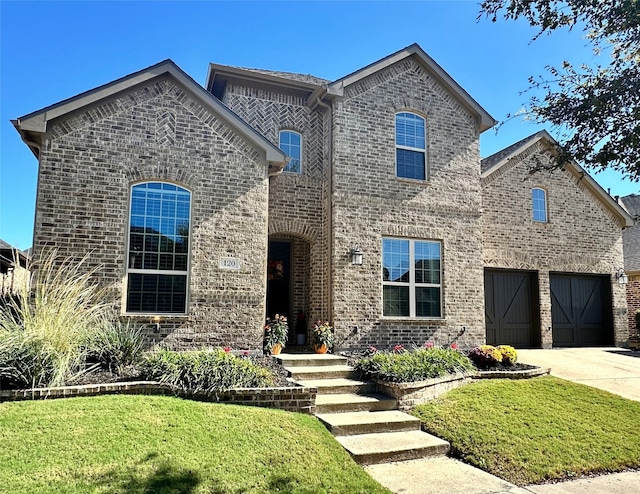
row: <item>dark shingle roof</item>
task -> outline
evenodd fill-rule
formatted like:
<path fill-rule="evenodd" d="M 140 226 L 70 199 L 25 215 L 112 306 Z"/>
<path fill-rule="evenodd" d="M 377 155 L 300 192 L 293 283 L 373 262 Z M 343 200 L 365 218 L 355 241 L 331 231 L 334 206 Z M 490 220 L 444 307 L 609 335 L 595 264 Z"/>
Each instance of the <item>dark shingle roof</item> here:
<path fill-rule="evenodd" d="M 544 131 L 539 131 L 501 150 L 488 157 L 481 160 L 481 171 L 484 172 L 489 169 L 520 148 L 526 147 L 526 145 L 538 138 Z"/>
<path fill-rule="evenodd" d="M 234 68 L 273 76 L 291 80 L 320 86 L 328 84 L 331 81 L 308 74 L 303 74 L 279 71 L 234 66 Z"/>
<path fill-rule="evenodd" d="M 621 200 L 627 210 L 631 216 L 635 218 L 640 216 L 640 195 L 634 194 L 622 197 Z"/>

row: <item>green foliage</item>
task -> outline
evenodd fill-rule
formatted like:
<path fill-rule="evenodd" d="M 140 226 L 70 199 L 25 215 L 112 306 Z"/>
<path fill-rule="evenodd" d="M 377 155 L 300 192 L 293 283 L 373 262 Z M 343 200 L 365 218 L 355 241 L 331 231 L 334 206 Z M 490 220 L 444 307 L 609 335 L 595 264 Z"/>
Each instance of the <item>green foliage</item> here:
<path fill-rule="evenodd" d="M 517 351 L 512 346 L 506 345 L 501 345 L 495 348 L 501 353 L 501 363 L 505 366 L 510 366 L 517 363 Z"/>
<path fill-rule="evenodd" d="M 491 345 L 483 345 L 473 348 L 468 354 L 468 358 L 472 361 L 475 366 L 480 369 L 486 369 L 491 367 L 495 367 L 502 362 L 503 356 L 502 352 L 497 348 Z"/>
<path fill-rule="evenodd" d="M 210 394 L 234 388 L 255 387 L 266 387 L 273 384 L 273 376 L 269 370 L 254 364 L 248 359 L 238 357 L 221 349 L 179 352 L 162 349 L 144 355 L 140 364 L 141 373 L 145 379 L 154 380 L 171 385 L 182 393 L 191 394 Z"/>
<path fill-rule="evenodd" d="M 105 321 L 102 325 L 98 326 L 95 332 L 90 335 L 86 344 L 87 350 L 87 361 L 97 363 L 103 369 L 120 374 L 125 369 L 136 364 L 140 359 L 146 343 L 143 328 L 127 319 L 127 323 Z"/>
<path fill-rule="evenodd" d="M 325 345 L 329 350 L 333 347 L 335 335 L 334 336 L 333 328 L 328 321 L 324 321 L 318 320 L 314 325 L 312 331 L 312 345 Z"/>
<path fill-rule="evenodd" d="M 97 270 L 86 267 L 87 257 L 79 261 L 58 258 L 55 251 L 48 251 L 35 266 L 35 278 L 30 288 L 26 283 L 19 288 L 17 299 L 0 309 L 0 352 L 2 359 L 3 374 L 6 382 L 26 384 L 30 386 L 55 386 L 64 384 L 85 371 L 86 349 L 85 343 L 91 333 L 107 318 L 108 308 L 104 301 L 104 291 L 91 279 Z"/>
<path fill-rule="evenodd" d="M 425 430 L 450 442 L 456 455 L 465 461 L 518 485 L 523 485 L 592 474 L 613 472 L 640 466 L 640 404 L 594 388 L 551 377 L 540 377 L 526 380 L 482 380 L 472 385 L 452 390 L 434 401 L 417 407 L 412 413 L 422 420 Z"/>
<path fill-rule="evenodd" d="M 597 170 L 612 168 L 627 174 L 633 180 L 640 180 L 640 56 L 640 1 L 598 1 L 568 0 L 561 2 L 554 0 L 483 0 L 480 13 L 495 22 L 502 14 L 507 21 L 523 18 L 539 30 L 537 37 L 544 33 L 548 34 L 557 29 L 579 27 L 593 48 L 595 63 L 576 67 L 566 61 L 559 67 L 547 67 L 550 76 L 530 78 L 530 90 L 546 92 L 543 98 L 533 95 L 522 113 L 542 123 L 551 122 L 562 135 L 562 143 L 556 154 L 555 166 L 563 166 L 569 159 L 574 158 Z"/>
<path fill-rule="evenodd" d="M 162 493 L 225 494 L 292 493 L 378 494 L 390 493 L 367 475 L 314 416 L 263 408 L 197 402 L 171 397 L 110 395 L 70 399 L 0 403 L 0 464 L 1 492 L 8 494 L 37 493 L 41 494 L 120 493 L 135 494 Z"/>
<path fill-rule="evenodd" d="M 355 367 L 366 377 L 391 382 L 413 382 L 440 377 L 450 374 L 467 372 L 473 370 L 473 366 L 470 360 L 462 354 L 452 349 L 434 348 L 427 349 L 423 348 L 408 352 L 376 352 L 369 356 L 363 357 L 356 362 Z"/>
<path fill-rule="evenodd" d="M 276 344 L 280 344 L 284 349 L 288 336 L 288 326 L 287 317 L 276 314 L 273 320 L 268 318 L 264 327 L 264 350 L 270 351 Z"/>
<path fill-rule="evenodd" d="M 637 310 L 635 314 L 635 318 L 636 328 L 638 330 L 640 330 L 640 310 Z"/>

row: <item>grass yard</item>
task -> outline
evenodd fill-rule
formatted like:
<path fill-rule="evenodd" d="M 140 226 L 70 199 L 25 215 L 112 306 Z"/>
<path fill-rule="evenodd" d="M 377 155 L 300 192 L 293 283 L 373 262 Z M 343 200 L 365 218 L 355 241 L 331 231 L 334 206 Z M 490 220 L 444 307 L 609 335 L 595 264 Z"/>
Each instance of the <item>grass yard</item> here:
<path fill-rule="evenodd" d="M 271 493 L 389 493 L 359 467 L 316 419 L 309 416 L 268 409 L 196 402 L 170 397 L 110 395 L 98 397 L 26 402 L 0 403 L 0 491 L 8 493 L 36 492 L 41 493 Z"/>
<path fill-rule="evenodd" d="M 640 467 L 640 404 L 597 389 L 551 377 L 544 377 L 526 380 L 485 380 L 451 391 L 434 402 L 417 407 L 413 413 L 424 422 L 426 430 L 451 442 L 455 454 L 471 464 L 518 485 L 537 483 L 552 479 L 572 478 L 583 474 L 619 471 L 632 467 Z"/>

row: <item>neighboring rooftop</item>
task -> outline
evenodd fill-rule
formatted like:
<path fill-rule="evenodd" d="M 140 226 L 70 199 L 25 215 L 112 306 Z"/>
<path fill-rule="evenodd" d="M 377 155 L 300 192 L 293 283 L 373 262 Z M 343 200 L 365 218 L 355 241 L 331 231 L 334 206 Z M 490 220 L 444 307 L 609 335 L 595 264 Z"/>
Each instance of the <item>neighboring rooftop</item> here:
<path fill-rule="evenodd" d="M 630 195 L 622 197 L 621 200 L 624 206 L 632 217 L 637 218 L 640 216 L 640 195 L 634 194 L 630 194 Z"/>

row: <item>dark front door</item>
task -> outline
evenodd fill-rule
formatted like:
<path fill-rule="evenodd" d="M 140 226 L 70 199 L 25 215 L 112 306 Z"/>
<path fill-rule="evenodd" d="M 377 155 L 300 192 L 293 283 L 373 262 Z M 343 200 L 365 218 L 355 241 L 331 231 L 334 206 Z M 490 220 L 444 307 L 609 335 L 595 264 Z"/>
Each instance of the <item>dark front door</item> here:
<path fill-rule="evenodd" d="M 533 281 L 534 273 L 522 271 L 492 270 L 486 269 L 485 274 L 485 306 L 486 336 L 487 344 L 496 345 L 506 344 L 519 348 L 529 348 L 533 346 L 534 342 L 533 332 L 535 319 L 532 309 L 534 305 L 532 302 L 536 286 Z"/>
<path fill-rule="evenodd" d="M 613 343 L 613 326 L 612 321 L 610 281 L 608 276 L 598 276 L 567 274 L 551 274 L 550 279 L 550 284 L 552 308 L 553 346 L 588 346 L 607 345 Z"/>
<path fill-rule="evenodd" d="M 287 241 L 270 241 L 268 251 L 267 276 L 267 317 L 271 318 L 278 314 L 285 315 L 288 319 L 290 315 L 291 297 L 291 244 Z"/>

